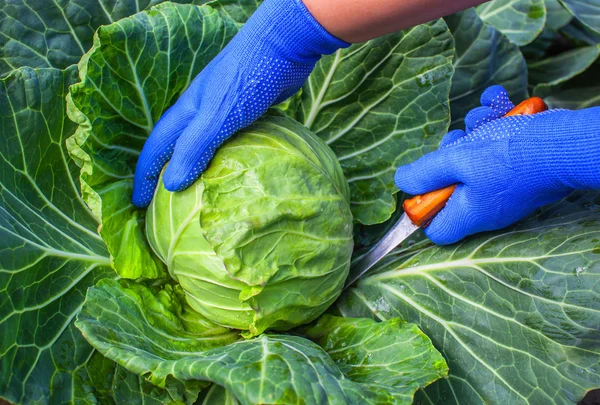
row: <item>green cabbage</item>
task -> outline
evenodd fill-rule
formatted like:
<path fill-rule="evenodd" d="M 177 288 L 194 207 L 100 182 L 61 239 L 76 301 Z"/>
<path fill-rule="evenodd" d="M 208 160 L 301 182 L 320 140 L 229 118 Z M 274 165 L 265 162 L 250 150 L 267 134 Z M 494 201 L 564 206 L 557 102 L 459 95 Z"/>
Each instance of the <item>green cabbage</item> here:
<path fill-rule="evenodd" d="M 322 141 L 297 122 L 285 116 L 270 116 L 240 133 L 220 148 L 202 177 L 184 192 L 172 193 L 166 190 L 161 181 L 148 211 L 146 233 L 151 246 L 167 267 L 172 278 L 182 286 L 190 306 L 210 320 L 224 326 L 249 331 L 248 336 L 256 335 L 267 329 L 285 330 L 314 320 L 330 306 L 339 295 L 348 272 L 353 247 L 352 218 L 349 206 L 349 189 L 335 155 Z"/>

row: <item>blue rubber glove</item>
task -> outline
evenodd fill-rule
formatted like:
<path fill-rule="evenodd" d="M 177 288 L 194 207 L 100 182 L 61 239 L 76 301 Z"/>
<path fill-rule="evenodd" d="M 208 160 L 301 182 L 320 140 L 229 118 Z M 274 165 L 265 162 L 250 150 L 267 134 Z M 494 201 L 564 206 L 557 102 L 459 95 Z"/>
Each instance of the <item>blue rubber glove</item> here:
<path fill-rule="evenodd" d="M 543 205 L 559 200 L 575 190 L 600 189 L 600 107 L 577 111 L 553 110 L 529 116 L 501 117 L 513 107 L 502 87 L 494 86 L 485 91 L 481 98 L 482 106 L 470 112 L 465 119 L 467 132 L 460 130 L 449 132 L 441 142 L 440 149 L 424 156 L 412 164 L 400 167 L 396 173 L 395 180 L 398 187 L 409 194 L 422 194 L 454 184 L 459 184 L 446 206 L 424 231 L 435 244 L 452 244 L 473 233 L 503 228 L 524 217 Z"/>
<path fill-rule="evenodd" d="M 266 0 L 225 48 L 194 80 L 190 86 L 158 122 L 145 144 L 137 164 L 134 180 L 133 203 L 139 207 L 146 207 L 151 201 L 162 167 L 170 160 L 164 175 L 164 186 L 171 191 L 181 191 L 193 183 L 205 169 L 218 147 L 235 132 L 255 121 L 271 106 L 287 99 L 301 88 L 321 56 L 350 45 L 330 35 L 312 16 L 300 0 Z"/>

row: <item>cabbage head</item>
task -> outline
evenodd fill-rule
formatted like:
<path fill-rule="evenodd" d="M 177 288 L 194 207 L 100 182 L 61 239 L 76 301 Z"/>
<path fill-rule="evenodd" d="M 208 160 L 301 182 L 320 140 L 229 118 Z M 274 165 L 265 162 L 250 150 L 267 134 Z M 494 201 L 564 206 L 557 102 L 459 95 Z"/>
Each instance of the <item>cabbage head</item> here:
<path fill-rule="evenodd" d="M 213 322 L 232 328 L 246 330 L 245 336 L 253 336 L 267 329 L 285 330 L 314 320 L 334 302 L 340 293 L 348 273 L 353 244 L 352 217 L 349 206 L 349 189 L 336 157 L 325 143 L 291 118 L 271 115 L 239 133 L 221 147 L 200 179 L 184 192 L 171 193 L 165 189 L 161 180 L 147 214 L 146 231 L 149 242 L 155 252 L 167 266 L 171 276 L 184 290 L 187 301 L 192 308 Z"/>

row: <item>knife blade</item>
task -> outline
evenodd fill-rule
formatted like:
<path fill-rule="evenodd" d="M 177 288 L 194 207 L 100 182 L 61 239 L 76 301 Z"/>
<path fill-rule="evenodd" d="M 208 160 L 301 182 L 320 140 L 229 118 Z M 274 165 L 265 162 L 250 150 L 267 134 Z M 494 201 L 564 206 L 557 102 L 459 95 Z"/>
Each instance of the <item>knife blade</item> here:
<path fill-rule="evenodd" d="M 455 184 L 444 188 L 406 200 L 403 204 L 404 212 L 400 218 L 383 237 L 378 243 L 351 265 L 350 271 L 344 286 L 344 290 L 359 279 L 384 257 L 421 227 L 425 227 L 446 204 L 457 186 Z M 547 106 L 543 100 L 538 97 L 533 97 L 524 101 L 510 111 L 504 116 L 525 115 L 535 114 L 547 110 Z"/>

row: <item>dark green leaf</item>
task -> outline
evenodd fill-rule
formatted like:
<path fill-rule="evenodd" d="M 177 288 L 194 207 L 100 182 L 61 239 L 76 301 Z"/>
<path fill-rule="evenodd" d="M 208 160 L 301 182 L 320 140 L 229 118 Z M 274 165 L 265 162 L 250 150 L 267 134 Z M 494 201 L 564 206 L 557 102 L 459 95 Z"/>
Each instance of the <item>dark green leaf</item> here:
<path fill-rule="evenodd" d="M 92 46 L 94 33 L 100 26 L 114 23 L 121 19 L 150 8 L 164 0 L 68 0 L 58 1 L 36 0 L 0 0 L 0 76 L 15 68 L 23 66 L 64 68 L 77 63 L 80 59 Z M 258 0 L 173 0 L 177 3 L 209 4 L 219 11 L 222 15 L 230 17 L 238 23 L 244 23 L 257 6 Z"/>
<path fill-rule="evenodd" d="M 448 95 L 452 70 L 451 61 L 453 50 L 451 35 L 443 21 L 437 21 L 341 50 L 319 62 L 303 89 L 302 100 L 296 118 L 318 135 L 334 150 L 343 168 L 351 190 L 351 207 L 356 220 L 364 224 L 381 223 L 390 217 L 395 208 L 394 194 L 398 191 L 393 182 L 393 175 L 398 166 L 412 161 L 436 147 L 441 135 L 446 132 L 448 124 Z"/>
<path fill-rule="evenodd" d="M 567 37 L 577 42 L 589 45 L 596 45 L 600 44 L 600 33 L 597 33 L 588 28 L 584 25 L 578 20 L 574 19 L 571 23 L 561 29 L 561 33 L 562 33 Z"/>
<path fill-rule="evenodd" d="M 580 48 L 565 52 L 555 56 L 536 61 L 531 62 L 527 64 L 529 75 L 529 85 L 533 87 L 538 85 L 549 86 L 553 86 L 564 82 L 580 74 L 589 68 L 596 60 L 600 54 L 600 45 L 596 46 L 591 46 Z"/>
<path fill-rule="evenodd" d="M 559 0 L 576 18 L 593 31 L 600 34 L 600 0 Z"/>
<path fill-rule="evenodd" d="M 382 320 L 398 317 L 418 324 L 447 359 L 450 369 L 450 379 L 433 384 L 419 399 L 429 397 L 431 403 L 479 404 L 484 403 L 529 404 L 564 404 L 577 402 L 590 389 L 600 387 L 600 302 L 597 298 L 600 292 L 600 199 L 597 194 L 571 196 L 569 200 L 547 208 L 521 224 L 505 230 L 472 237 L 455 246 L 441 247 L 431 246 L 423 248 L 410 257 L 392 258 L 362 280 L 339 301 L 338 308 L 344 315 L 376 317 Z"/>
<path fill-rule="evenodd" d="M 557 0 L 545 0 L 545 3 L 547 14 L 546 26 L 554 30 L 558 30 L 565 26 L 571 21 L 573 17 L 569 11 Z"/>
<path fill-rule="evenodd" d="M 557 43 L 562 41 L 567 42 L 567 40 L 562 37 L 560 33 L 552 29 L 545 27 L 541 34 L 532 42 L 525 46 L 520 48 L 521 52 L 528 62 L 540 60 L 548 54 Z M 573 45 L 569 44 L 569 48 L 571 49 Z"/>
<path fill-rule="evenodd" d="M 0 145 L 0 396 L 19 403 L 28 403 L 45 400 L 49 402 L 93 401 L 93 394 L 85 391 L 86 378 L 83 370 L 93 350 L 72 326 L 72 321 L 83 302 L 86 289 L 99 279 L 113 274 L 107 250 L 97 232 L 98 222 L 80 198 L 77 179 L 79 170 L 68 158 L 64 140 L 75 131 L 75 126 L 66 118 L 64 97 L 70 84 L 76 80 L 76 72 L 73 68 L 65 70 L 21 68 L 0 81 L 0 126 L 2 134 Z"/>
<path fill-rule="evenodd" d="M 478 16 L 474 9 L 470 9 L 445 18 L 455 39 L 456 54 L 453 61 L 455 70 L 450 96 L 452 113 L 452 129 L 462 128 L 465 115 L 473 108 L 480 106 L 479 100 L 482 92 L 489 86 L 497 84 L 504 86 L 513 100 L 519 102 L 527 96 L 527 71 L 525 61 L 518 47 L 511 42 L 492 26 L 483 22 Z"/>
<path fill-rule="evenodd" d="M 550 108 L 583 109 L 600 105 L 600 84 L 598 84 L 598 78 L 600 74 L 600 64 L 598 61 L 585 71 L 572 79 L 553 86 L 537 86 L 534 91 L 534 95 L 544 98 Z"/>

